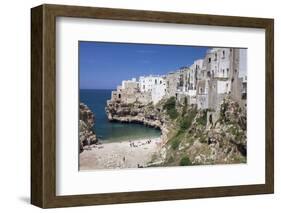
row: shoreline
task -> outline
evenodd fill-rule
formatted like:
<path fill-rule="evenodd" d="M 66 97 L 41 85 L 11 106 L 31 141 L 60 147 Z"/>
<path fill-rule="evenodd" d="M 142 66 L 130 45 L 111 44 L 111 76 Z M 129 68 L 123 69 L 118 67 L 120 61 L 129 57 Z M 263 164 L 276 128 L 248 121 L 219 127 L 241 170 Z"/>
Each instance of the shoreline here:
<path fill-rule="evenodd" d="M 80 155 L 79 168 L 80 171 L 86 170 L 107 169 L 135 168 L 140 168 L 147 167 L 153 157 L 154 154 L 158 154 L 160 150 L 162 145 L 162 141 L 161 137 L 156 137 L 154 138 L 150 138 L 131 140 L 127 140 L 118 142 L 102 143 L 97 145 L 93 144 L 89 147 L 85 145 L 84 150 Z"/>
<path fill-rule="evenodd" d="M 151 122 L 153 121 L 146 121 L 141 118 L 137 118 L 136 116 L 129 117 L 131 118 L 125 117 L 126 118 L 120 117 L 116 117 L 108 116 L 109 121 L 113 123 L 117 123 L 134 124 L 139 124 L 146 127 L 156 129 L 160 131 L 161 131 L 161 128 L 162 124 L 157 121 Z"/>
<path fill-rule="evenodd" d="M 109 144 L 114 143 L 128 143 L 130 141 L 139 141 L 148 140 L 157 139 L 162 137 L 162 135 L 158 136 L 151 136 L 149 137 L 145 136 L 137 138 L 127 139 L 114 140 L 110 139 L 106 139 L 98 138 L 98 143 L 97 145 Z M 94 145 L 96 144 L 91 144 Z"/>

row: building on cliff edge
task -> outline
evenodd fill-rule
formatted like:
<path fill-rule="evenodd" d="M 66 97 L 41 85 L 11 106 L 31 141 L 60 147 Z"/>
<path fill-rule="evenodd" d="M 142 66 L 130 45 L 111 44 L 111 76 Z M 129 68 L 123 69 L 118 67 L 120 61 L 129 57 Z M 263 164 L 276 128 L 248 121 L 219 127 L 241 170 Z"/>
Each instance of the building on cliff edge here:
<path fill-rule="evenodd" d="M 158 75 L 140 76 L 138 80 L 134 78 L 130 80 L 126 80 L 122 81 L 122 85 L 117 87 L 117 90 L 112 92 L 112 101 L 118 101 L 129 104 L 131 103 L 138 102 L 145 104 L 151 103 L 156 104 L 162 99 L 175 96 L 178 101 L 181 102 L 186 98 L 189 105 L 195 105 L 200 109 L 210 109 L 217 110 L 224 98 L 228 95 L 234 100 L 238 102 L 241 106 L 246 107 L 247 91 L 247 49 L 229 48 L 212 48 L 207 51 L 205 57 L 202 59 L 195 60 L 192 65 L 182 67 L 177 70 L 169 72 L 167 75 Z"/>

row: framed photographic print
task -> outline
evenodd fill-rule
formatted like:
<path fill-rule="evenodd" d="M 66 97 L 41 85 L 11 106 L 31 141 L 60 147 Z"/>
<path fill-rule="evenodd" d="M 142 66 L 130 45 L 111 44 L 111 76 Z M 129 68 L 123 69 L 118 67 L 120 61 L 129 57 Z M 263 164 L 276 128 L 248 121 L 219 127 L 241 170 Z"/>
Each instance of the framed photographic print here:
<path fill-rule="evenodd" d="M 58 5 L 42 5 L 31 9 L 31 77 L 32 87 L 31 196 L 31 203 L 43 208 L 183 199 L 273 193 L 274 189 L 274 25 L 273 19 L 162 12 Z"/>

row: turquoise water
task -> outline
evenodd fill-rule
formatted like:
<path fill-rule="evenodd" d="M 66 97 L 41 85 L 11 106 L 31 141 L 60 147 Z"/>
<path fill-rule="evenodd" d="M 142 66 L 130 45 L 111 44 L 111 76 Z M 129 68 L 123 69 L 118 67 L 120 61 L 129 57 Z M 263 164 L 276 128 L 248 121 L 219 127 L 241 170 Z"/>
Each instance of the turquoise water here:
<path fill-rule="evenodd" d="M 115 142 L 127 140 L 132 140 L 137 139 L 158 137 L 162 134 L 160 130 L 144 126 L 140 124 L 132 124 L 113 122 L 109 122 L 106 115 L 105 111 L 106 101 L 111 98 L 111 90 L 90 90 L 80 89 L 80 101 L 86 104 L 91 110 L 95 115 L 95 124 L 94 129 L 99 139 L 103 141 L 111 142 Z"/>

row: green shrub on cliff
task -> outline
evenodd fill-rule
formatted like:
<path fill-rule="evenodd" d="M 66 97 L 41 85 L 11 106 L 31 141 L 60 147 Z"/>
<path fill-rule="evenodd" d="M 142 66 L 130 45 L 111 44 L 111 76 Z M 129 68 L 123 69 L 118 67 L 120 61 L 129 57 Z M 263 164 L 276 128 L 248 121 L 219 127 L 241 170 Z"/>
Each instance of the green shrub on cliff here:
<path fill-rule="evenodd" d="M 185 116 L 180 119 L 180 131 L 184 131 L 190 128 L 190 127 L 192 123 L 194 118 L 195 118 L 197 111 L 194 109 L 192 109 L 188 111 Z"/>
<path fill-rule="evenodd" d="M 201 116 L 197 119 L 197 123 L 203 126 L 206 126 L 207 122 L 207 110 L 204 110 L 202 116 Z"/>
<path fill-rule="evenodd" d="M 220 120 L 224 122 L 227 122 L 227 119 L 225 114 L 227 110 L 228 106 L 229 108 L 229 103 L 228 102 L 224 100 L 220 107 Z"/>
<path fill-rule="evenodd" d="M 180 161 L 180 166 L 185 166 L 192 165 L 191 161 L 190 160 L 186 155 L 185 157 L 183 157 Z"/>
<path fill-rule="evenodd" d="M 164 105 L 163 108 L 164 109 L 168 112 L 167 113 L 171 119 L 174 119 L 178 117 L 178 113 L 176 109 L 176 98 L 173 96 L 169 98 Z"/>
<path fill-rule="evenodd" d="M 191 124 L 190 120 L 185 117 L 183 117 L 182 119 L 181 117 L 180 124 L 180 131 L 184 131 L 189 128 Z"/>
<path fill-rule="evenodd" d="M 173 145 L 171 145 L 173 150 L 175 150 L 179 147 L 180 141 L 179 137 L 175 137 L 171 139 L 171 144 Z"/>
<path fill-rule="evenodd" d="M 182 116 L 184 116 L 186 114 L 187 110 L 187 103 L 188 105 L 187 101 L 187 97 L 184 97 L 184 102 L 182 112 Z"/>

